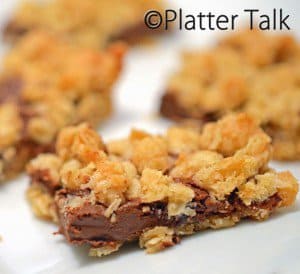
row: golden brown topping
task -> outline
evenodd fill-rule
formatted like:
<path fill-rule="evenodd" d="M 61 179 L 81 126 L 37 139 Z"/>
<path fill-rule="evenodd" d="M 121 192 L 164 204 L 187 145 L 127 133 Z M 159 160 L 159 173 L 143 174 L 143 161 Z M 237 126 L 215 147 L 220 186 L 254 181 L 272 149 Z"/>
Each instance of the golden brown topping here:
<path fill-rule="evenodd" d="M 168 146 L 168 150 L 172 153 L 174 154 L 187 153 L 198 150 L 200 145 L 200 140 L 199 135 L 196 131 L 191 129 L 192 130 L 185 129 L 178 127 L 171 127 L 167 132 L 166 139 L 167 137 Z"/>
<path fill-rule="evenodd" d="M 298 184 L 294 177 L 288 172 L 285 172 L 277 174 L 273 172 L 269 172 L 262 175 L 258 175 L 248 182 L 239 188 L 239 196 L 243 201 L 247 205 L 251 204 L 253 201 L 258 202 L 263 201 L 274 194 L 277 193 L 282 200 L 280 206 L 288 206 L 292 204 L 295 200 L 298 189 Z"/>
<path fill-rule="evenodd" d="M 117 199 L 120 199 L 123 203 L 125 200 L 125 194 L 128 189 L 129 184 L 131 179 L 125 171 L 125 169 L 122 163 L 107 160 L 102 162 L 97 163 L 95 171 L 89 177 L 88 183 L 86 185 L 82 185 L 83 188 L 93 189 L 97 200 L 98 201 L 106 205 L 110 205 L 112 203 Z"/>
<path fill-rule="evenodd" d="M 33 101 L 40 100 L 45 96 L 47 96 L 47 92 L 39 90 L 41 84 L 45 88 L 50 88 L 51 93 L 57 91 L 65 96 L 73 98 L 79 98 L 85 94 L 90 93 L 90 89 L 94 92 L 102 92 L 113 83 L 120 69 L 120 61 L 125 50 L 124 45 L 120 44 L 113 45 L 104 53 L 87 48 L 78 47 L 47 33 L 38 31 L 29 34 L 22 39 L 7 55 L 4 60 L 4 67 L 6 73 L 20 74 L 24 80 L 25 87 L 23 93 L 23 99 Z"/>
<path fill-rule="evenodd" d="M 182 154 L 177 160 L 174 168 L 170 171 L 170 175 L 175 178 L 180 178 L 191 179 L 195 173 L 199 170 L 203 168 L 209 167 L 209 166 L 218 162 L 223 159 L 222 155 L 215 152 L 202 150 L 204 151 L 201 151 L 189 154 Z"/>
<path fill-rule="evenodd" d="M 157 170 L 165 171 L 168 167 L 168 149 L 166 141 L 160 137 L 146 137 L 139 141 L 134 142 L 132 148 L 133 149 L 132 154 L 132 161 L 136 166 L 140 173 L 146 168 L 159 169 Z"/>
<path fill-rule="evenodd" d="M 202 132 L 196 129 L 176 128 L 170 129 L 166 135 L 155 136 L 139 131 L 133 131 L 127 139 L 110 143 L 107 150 L 100 137 L 85 124 L 75 127 L 70 127 L 63 130 L 60 135 L 57 142 L 57 156 L 41 156 L 32 162 L 29 169 L 31 173 L 44 167 L 39 159 L 44 158 L 59 177 L 63 187 L 73 190 L 89 190 L 95 201 L 107 206 L 106 215 L 113 218 L 115 210 L 127 201 L 138 200 L 144 204 L 162 201 L 167 204 L 168 216 L 175 216 L 180 215 L 195 216 L 195 211 L 192 206 L 196 186 L 208 192 L 212 199 L 224 200 L 235 190 L 246 205 L 264 201 L 276 194 L 281 200 L 281 206 L 291 205 L 298 191 L 298 186 L 294 177 L 288 173 L 277 173 L 268 169 L 268 163 L 272 151 L 270 138 L 260 130 L 255 121 L 248 116 L 243 114 L 227 116 L 218 122 L 206 125 Z M 199 147 L 193 144 L 202 141 Z M 261 212 L 261 217 L 267 213 Z M 206 150 L 201 150 L 202 145 Z"/>
<path fill-rule="evenodd" d="M 210 52 L 195 52 L 183 54 L 183 68 L 171 78 L 168 87 L 168 91 L 173 93 L 182 106 L 189 108 L 189 112 L 197 114 L 200 110 L 204 112 L 213 112 L 221 110 L 225 112 L 231 109 L 239 106 L 244 102 L 247 97 L 248 92 L 247 81 L 248 74 L 251 72 L 251 68 L 244 66 L 243 60 L 232 50 L 217 49 Z"/>
<path fill-rule="evenodd" d="M 140 182 L 141 184 L 142 201 L 146 203 L 149 203 L 157 201 L 166 200 L 168 197 L 169 186 L 172 182 L 171 178 L 167 176 L 164 176 L 162 172 L 151 169 L 145 169 L 142 174 Z"/>
<path fill-rule="evenodd" d="M 257 123 L 249 116 L 245 114 L 241 114 L 237 115 L 228 115 L 226 118 L 222 119 L 215 123 L 210 123 L 206 125 L 201 136 L 200 141 L 200 147 L 204 149 L 216 151 L 226 156 L 230 156 L 234 154 L 237 150 L 243 147 L 248 143 L 249 137 L 261 131 L 259 128 Z"/>
<path fill-rule="evenodd" d="M 269 197 L 273 195 L 277 192 L 276 186 L 276 182 L 277 178 L 276 174 L 270 173 L 266 173 L 264 174 L 255 176 L 255 177 L 239 187 L 239 196 L 246 205 L 250 205 L 253 201 L 256 202 L 264 201 L 265 200 Z"/>
<path fill-rule="evenodd" d="M 281 204 L 279 204 L 283 207 L 289 206 L 293 204 L 295 202 L 296 196 L 299 190 L 299 185 L 297 181 L 293 175 L 290 172 L 286 171 L 287 172 L 282 172 L 278 174 L 278 179 L 276 183 L 276 188 L 277 186 L 279 196 L 282 200 Z"/>
<path fill-rule="evenodd" d="M 100 151 L 104 150 L 104 145 L 100 137 L 91 127 L 86 124 L 82 124 L 77 127 L 69 127 L 63 130 L 59 136 L 57 141 L 56 148 L 58 154 L 63 160 L 75 158 L 83 162 L 83 163 L 87 163 L 92 162 L 97 160 L 99 156 L 99 149 Z"/>
<path fill-rule="evenodd" d="M 202 188 L 208 190 L 212 195 L 221 200 L 223 200 L 237 187 L 245 183 L 251 177 L 258 173 L 259 166 L 258 165 L 254 158 L 243 156 L 245 157 L 229 157 L 222 160 L 206 168 L 201 169 L 197 172 L 193 178 L 194 182 Z"/>

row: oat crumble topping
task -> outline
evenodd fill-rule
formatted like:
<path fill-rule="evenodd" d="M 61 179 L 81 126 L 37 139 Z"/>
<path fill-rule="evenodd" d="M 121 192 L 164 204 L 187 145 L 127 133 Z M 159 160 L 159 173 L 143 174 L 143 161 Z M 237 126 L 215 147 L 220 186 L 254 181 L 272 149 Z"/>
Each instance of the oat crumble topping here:
<path fill-rule="evenodd" d="M 165 135 L 158 136 L 134 130 L 127 139 L 104 144 L 101 138 L 86 124 L 64 129 L 59 136 L 56 147 L 57 151 L 56 155 L 41 155 L 29 164 L 28 171 L 31 175 L 47 166 L 51 171 L 53 178 L 59 177 L 62 187 L 71 190 L 80 190 L 89 189 L 95 197 L 96 203 L 100 203 L 111 209 L 110 216 L 116 208 L 115 200 L 119 206 L 130 200 L 138 199 L 143 203 L 150 203 L 158 201 L 165 201 L 168 205 L 168 216 L 174 216 L 184 214 L 192 216 L 196 213 L 189 207 L 189 203 L 193 200 L 195 193 L 191 185 L 195 185 L 207 191 L 211 197 L 220 201 L 226 199 L 233 191 L 237 190 L 238 195 L 246 206 L 254 202 L 262 202 L 277 192 L 281 200 L 281 206 L 287 206 L 294 201 L 298 188 L 298 184 L 295 178 L 288 172 L 277 173 L 269 168 L 268 164 L 272 151 L 270 138 L 260 129 L 252 118 L 245 114 L 227 116 L 216 123 L 207 124 L 202 131 L 188 129 L 171 127 Z M 181 137 L 186 129 L 188 136 L 193 136 L 193 142 L 186 143 L 186 139 Z M 158 150 L 154 145 L 164 148 Z M 174 143 L 176 148 L 176 153 L 174 153 Z"/>

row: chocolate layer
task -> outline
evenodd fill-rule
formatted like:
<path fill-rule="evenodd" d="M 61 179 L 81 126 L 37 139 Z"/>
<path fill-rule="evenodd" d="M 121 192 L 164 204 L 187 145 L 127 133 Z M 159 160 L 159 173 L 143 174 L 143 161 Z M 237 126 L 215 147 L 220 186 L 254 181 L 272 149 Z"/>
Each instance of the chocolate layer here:
<path fill-rule="evenodd" d="M 160 113 L 164 116 L 175 121 L 187 119 L 193 119 L 198 120 L 198 121 L 203 123 L 210 122 L 218 120 L 219 116 L 217 113 L 210 112 L 199 109 L 199 110 L 192 112 L 187 109 L 181 105 L 180 104 L 177 99 L 175 95 L 170 92 L 166 92 L 162 98 L 160 109 Z"/>
<path fill-rule="evenodd" d="M 111 37 L 110 41 L 116 41 L 120 40 L 125 41 L 130 43 L 134 43 L 145 37 L 159 34 L 163 32 L 162 28 L 155 29 L 151 29 L 146 26 L 144 22 L 141 22 L 130 26 L 123 29 L 113 36 Z"/>
<path fill-rule="evenodd" d="M 87 193 L 68 193 L 65 189 L 60 191 L 56 195 L 56 202 L 58 209 L 60 224 L 60 233 L 64 234 L 69 242 L 76 244 L 88 243 L 93 247 L 98 247 L 115 243 L 122 243 L 130 241 L 137 240 L 145 230 L 153 228 L 156 226 L 167 226 L 173 228 L 180 227 L 190 224 L 194 224 L 199 227 L 203 221 L 211 217 L 224 217 L 233 215 L 240 218 L 251 217 L 255 218 L 260 210 L 265 209 L 271 213 L 274 208 L 278 205 L 280 199 L 276 194 L 265 201 L 247 206 L 242 203 L 235 191 L 226 201 L 217 201 L 211 198 L 205 190 L 195 188 L 196 195 L 194 200 L 188 206 L 196 211 L 196 216 L 181 215 L 173 217 L 169 217 L 167 211 L 167 204 L 164 202 L 159 202 L 148 204 L 143 204 L 138 201 L 130 201 L 119 207 L 114 213 L 114 217 L 105 217 L 105 212 L 106 208 L 100 204 L 93 204 L 86 199 Z"/>
<path fill-rule="evenodd" d="M 30 31 L 30 27 L 29 29 L 28 26 L 23 26 L 14 21 L 9 21 L 4 28 L 3 32 L 3 36 L 6 41 L 14 42 L 18 40 L 21 37 Z"/>

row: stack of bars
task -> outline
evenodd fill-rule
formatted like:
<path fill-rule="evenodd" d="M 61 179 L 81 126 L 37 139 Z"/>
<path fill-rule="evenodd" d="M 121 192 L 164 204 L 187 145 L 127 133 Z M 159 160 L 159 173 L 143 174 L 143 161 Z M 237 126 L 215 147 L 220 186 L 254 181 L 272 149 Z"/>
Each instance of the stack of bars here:
<path fill-rule="evenodd" d="M 138 41 L 163 30 L 150 31 L 143 23 L 143 15 L 148 9 L 162 10 L 163 6 L 160 0 L 88 0 L 54 0 L 47 2 L 27 2 L 20 7 L 6 26 L 4 36 L 13 47 L 5 56 L 0 79 L 0 180 L 8 180 L 23 171 L 26 165 L 30 181 L 27 196 L 35 216 L 57 223 L 61 234 L 72 244 L 89 246 L 91 256 L 103 256 L 118 250 L 123 244 L 136 241 L 151 254 L 180 242 L 181 237 L 208 228 L 216 229 L 233 226 L 245 218 L 263 221 L 279 208 L 293 205 L 298 191 L 298 182 L 290 172 L 277 172 L 268 166 L 272 158 L 283 160 L 300 160 L 300 47 L 292 37 L 281 35 L 266 35 L 258 31 L 243 31 L 225 38 L 214 49 L 204 52 L 190 52 L 183 55 L 183 68 L 171 78 L 161 103 L 161 115 L 184 123 L 171 127 L 161 136 L 134 129 L 126 138 L 105 143 L 95 130 L 112 112 L 112 89 L 122 69 L 123 58 L 129 43 Z"/>

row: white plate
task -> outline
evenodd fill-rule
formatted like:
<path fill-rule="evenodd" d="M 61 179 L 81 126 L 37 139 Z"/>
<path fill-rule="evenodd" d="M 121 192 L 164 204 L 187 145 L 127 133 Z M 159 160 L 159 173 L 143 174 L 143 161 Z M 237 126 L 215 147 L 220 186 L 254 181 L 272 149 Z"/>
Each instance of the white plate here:
<path fill-rule="evenodd" d="M 300 206 L 299 197 L 294 207 L 276 214 L 266 222 L 260 223 L 248 221 L 242 223 L 233 228 L 216 231 L 206 231 L 183 239 L 182 243 L 163 252 L 153 255 L 147 255 L 134 244 L 121 249 L 117 254 L 101 259 L 89 258 L 85 248 L 70 247 L 61 236 L 52 235 L 57 226 L 34 219 L 24 197 L 24 192 L 28 184 L 28 179 L 24 176 L 0 187 L 0 234 L 2 238 L 0 245 L 0 273 L 140 273 L 234 273 L 238 274 L 267 273 L 300 273 Z M 128 56 L 124 73 L 116 88 L 116 114 L 99 131 L 106 139 L 121 137 L 128 133 L 131 127 L 136 127 L 148 130 L 152 132 L 161 132 L 167 127 L 168 122 L 160 119 L 155 115 L 161 93 L 164 88 L 166 78 L 177 66 L 178 49 L 208 44 L 220 32 L 182 32 L 162 40 L 154 47 L 132 50 Z M 256 7 L 269 11 L 275 7 L 282 7 L 291 13 L 294 32 L 298 23 L 296 17 L 298 5 L 297 1 L 263 1 L 226 1 L 223 6 L 217 0 L 203 1 L 178 1 L 171 2 L 187 11 L 220 11 L 225 13 L 238 12 L 245 8 Z M 0 13 L 0 20 L 3 24 L 17 1 L 7 0 L 1 0 Z M 289 169 L 300 179 L 300 163 L 289 164 L 273 163 L 275 167 L 281 170 Z"/>

